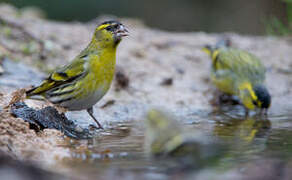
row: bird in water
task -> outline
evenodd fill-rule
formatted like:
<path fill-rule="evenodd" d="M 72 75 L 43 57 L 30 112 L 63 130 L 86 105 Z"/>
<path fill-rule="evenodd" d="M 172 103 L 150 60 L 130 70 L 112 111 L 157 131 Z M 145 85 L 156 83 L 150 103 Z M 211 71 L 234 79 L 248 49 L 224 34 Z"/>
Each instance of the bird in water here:
<path fill-rule="evenodd" d="M 214 137 L 212 137 L 198 130 L 194 132 L 194 129 L 189 129 L 183 126 L 171 113 L 154 108 L 149 110 L 145 118 L 146 131 L 145 134 L 145 151 L 153 157 L 160 158 L 172 158 L 183 164 L 180 165 L 186 166 L 197 167 L 201 167 L 207 164 L 211 165 L 212 164 L 217 162 L 221 157 L 225 153 L 223 153 L 227 148 L 227 146 Z"/>
<path fill-rule="evenodd" d="M 229 95 L 235 95 L 240 99 L 246 110 L 246 117 L 250 110 L 260 109 L 261 113 L 267 114 L 268 109 L 271 104 L 271 96 L 265 84 L 265 76 L 266 70 L 259 58 L 252 54 L 244 50 L 237 49 L 229 47 L 227 40 L 220 40 L 215 46 L 207 45 L 203 49 L 211 58 L 212 62 L 211 69 L 211 80 L 220 91 Z"/>

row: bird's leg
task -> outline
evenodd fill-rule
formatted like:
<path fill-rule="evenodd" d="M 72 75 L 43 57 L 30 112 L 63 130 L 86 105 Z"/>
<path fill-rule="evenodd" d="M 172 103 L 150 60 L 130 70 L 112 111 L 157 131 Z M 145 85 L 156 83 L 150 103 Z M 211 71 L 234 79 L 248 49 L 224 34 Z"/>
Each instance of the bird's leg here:
<path fill-rule="evenodd" d="M 245 118 L 248 118 L 249 114 L 249 111 L 246 107 L 245 109 Z"/>
<path fill-rule="evenodd" d="M 260 109 L 259 113 L 258 114 L 259 117 L 262 117 L 267 118 L 268 110 L 267 108 L 263 108 L 265 109 Z"/>
<path fill-rule="evenodd" d="M 268 115 L 268 109 L 266 108 L 262 110 L 261 115 L 262 116 L 266 119 L 267 119 Z"/>
<path fill-rule="evenodd" d="M 264 109 L 261 108 L 259 112 L 259 116 L 263 116 L 264 114 Z"/>
<path fill-rule="evenodd" d="M 268 109 L 266 107 L 263 113 L 266 117 L 268 114 Z"/>
<path fill-rule="evenodd" d="M 93 113 L 93 107 L 89 108 L 87 110 L 88 113 L 93 119 L 97 124 L 100 129 L 104 129 L 103 128 L 101 125 L 94 116 Z"/>

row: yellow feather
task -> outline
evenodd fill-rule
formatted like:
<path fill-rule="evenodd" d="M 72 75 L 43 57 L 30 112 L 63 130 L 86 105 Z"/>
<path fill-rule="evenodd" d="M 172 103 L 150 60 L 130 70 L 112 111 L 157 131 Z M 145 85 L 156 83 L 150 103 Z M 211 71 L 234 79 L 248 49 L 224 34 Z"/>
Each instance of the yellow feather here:
<path fill-rule="evenodd" d="M 249 92 L 253 100 L 257 100 L 257 97 L 254 91 L 253 90 L 251 83 L 247 82 L 243 82 L 245 83 L 241 83 L 239 86 L 239 90 L 242 90 L 247 89 Z"/>
<path fill-rule="evenodd" d="M 210 49 L 204 47 L 203 49 L 202 47 L 202 51 L 203 51 L 210 56 L 211 56 L 211 52 Z"/>
<path fill-rule="evenodd" d="M 103 24 L 97 27 L 97 29 L 98 31 L 104 29 L 110 25 L 111 24 Z"/>
<path fill-rule="evenodd" d="M 219 53 L 219 50 L 215 50 L 212 54 L 212 58 L 213 62 L 215 61 Z"/>

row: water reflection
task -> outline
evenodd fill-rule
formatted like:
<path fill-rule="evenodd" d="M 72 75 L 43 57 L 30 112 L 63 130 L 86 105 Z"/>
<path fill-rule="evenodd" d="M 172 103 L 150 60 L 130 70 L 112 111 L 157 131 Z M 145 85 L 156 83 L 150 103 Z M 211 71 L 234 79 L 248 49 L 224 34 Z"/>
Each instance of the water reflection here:
<path fill-rule="evenodd" d="M 216 121 L 213 130 L 213 134 L 226 142 L 230 145 L 230 151 L 226 154 L 225 159 L 228 163 L 226 164 L 232 165 L 236 162 L 247 162 L 259 158 L 261 153 L 267 148 L 266 144 L 268 140 L 271 128 L 271 120 L 257 116 L 252 116 L 247 118 L 239 117 L 231 117 L 225 114 L 221 114 L 220 119 Z"/>
<path fill-rule="evenodd" d="M 236 107 L 233 110 L 225 112 L 216 112 L 208 116 L 197 117 L 199 114 L 193 115 L 200 119 L 200 123 L 184 125 L 185 132 L 194 133 L 202 130 L 219 141 L 224 142 L 226 148 L 222 151 L 218 151 L 220 155 L 216 162 L 212 164 L 212 159 L 208 159 L 204 162 L 204 166 L 199 168 L 195 167 L 182 168 L 182 162 L 164 156 L 160 158 L 154 157 L 149 157 L 145 151 L 144 143 L 145 129 L 143 126 L 138 126 L 133 122 L 119 124 L 114 128 L 102 134 L 98 138 L 88 141 L 77 141 L 67 140 L 72 153 L 72 157 L 62 160 L 62 163 L 71 169 L 77 174 L 86 174 L 92 177 L 100 176 L 117 178 L 118 177 L 138 177 L 144 179 L 165 179 L 176 176 L 182 178 L 190 174 L 195 174 L 206 171 L 216 176 L 225 172 L 230 172 L 236 167 L 247 166 L 252 167 L 263 160 L 268 159 L 273 165 L 274 159 L 283 162 L 290 162 L 292 155 L 292 127 L 290 115 L 281 116 L 273 115 L 268 118 L 261 118 L 257 116 L 252 116 L 246 119 L 235 111 L 242 111 Z M 203 144 L 206 137 L 197 136 L 199 142 Z M 179 155 L 183 155 L 186 151 L 178 151 Z M 171 132 L 174 128 L 168 128 Z M 259 167 L 261 172 L 265 172 Z"/>
<path fill-rule="evenodd" d="M 214 128 L 214 132 L 213 130 L 214 135 L 218 136 L 224 139 L 234 139 L 241 142 L 242 143 L 253 143 L 251 142 L 257 138 L 263 138 L 267 137 L 267 134 L 271 127 L 271 121 L 268 119 L 261 119 L 258 117 L 254 116 L 252 117 L 248 117 L 247 119 L 229 118 L 225 118 L 220 121 L 216 121 Z"/>

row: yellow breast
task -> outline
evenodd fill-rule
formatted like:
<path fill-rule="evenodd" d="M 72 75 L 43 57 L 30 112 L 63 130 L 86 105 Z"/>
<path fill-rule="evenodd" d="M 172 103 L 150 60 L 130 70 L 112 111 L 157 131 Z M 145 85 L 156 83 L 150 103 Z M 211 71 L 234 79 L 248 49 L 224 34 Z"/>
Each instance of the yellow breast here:
<path fill-rule="evenodd" d="M 83 94 L 82 92 L 83 95 L 88 94 L 92 94 L 96 92 L 97 91 L 101 92 L 102 91 L 104 95 L 109 89 L 114 76 L 115 69 L 116 57 L 115 49 L 111 50 L 107 50 L 101 53 L 96 54 L 92 54 L 90 55 L 88 63 L 86 65 L 88 66 L 88 70 L 89 70 L 87 75 L 85 78 L 85 80 L 81 86 L 82 89 L 84 89 Z"/>

